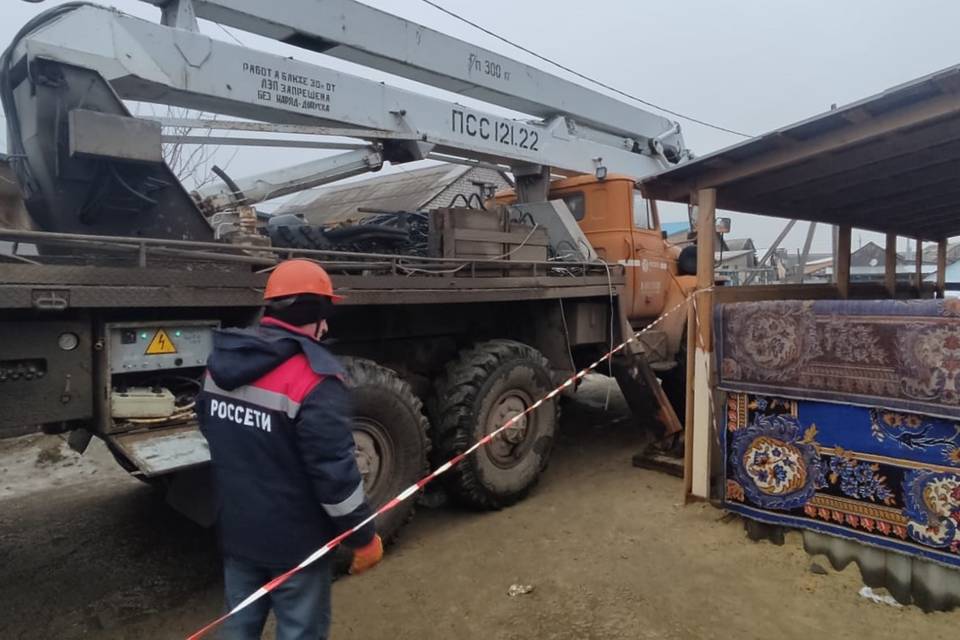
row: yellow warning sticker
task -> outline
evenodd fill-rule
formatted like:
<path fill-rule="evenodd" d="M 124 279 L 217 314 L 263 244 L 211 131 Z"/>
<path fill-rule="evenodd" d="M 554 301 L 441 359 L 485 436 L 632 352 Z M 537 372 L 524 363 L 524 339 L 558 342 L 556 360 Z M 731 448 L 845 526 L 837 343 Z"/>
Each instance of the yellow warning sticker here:
<path fill-rule="evenodd" d="M 151 340 L 146 349 L 145 355 L 152 355 L 173 354 L 177 353 L 176 347 L 167 334 L 163 329 L 158 329 Z"/>

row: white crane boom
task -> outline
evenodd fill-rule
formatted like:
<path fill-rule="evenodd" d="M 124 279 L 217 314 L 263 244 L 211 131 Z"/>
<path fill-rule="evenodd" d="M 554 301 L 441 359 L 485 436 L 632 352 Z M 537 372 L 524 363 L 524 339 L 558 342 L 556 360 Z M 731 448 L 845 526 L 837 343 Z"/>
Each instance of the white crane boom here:
<path fill-rule="evenodd" d="M 261 0 L 142 0 L 166 9 L 169 22 L 176 22 L 176 16 L 186 10 L 187 20 L 176 25 L 189 27 L 191 14 L 249 32 L 353 62 L 547 120 L 563 114 L 580 125 L 646 142 L 664 136 L 663 143 L 682 149 L 679 131 L 670 120 L 513 59 L 353 0 L 284 0 L 280 2 L 265 2 Z"/>
<path fill-rule="evenodd" d="M 379 141 L 376 131 L 413 134 L 417 142 L 385 142 L 388 160 L 420 159 L 432 150 L 458 157 L 517 165 L 543 165 L 568 173 L 592 173 L 600 169 L 640 177 L 664 168 L 665 158 L 635 139 L 582 126 L 575 120 L 561 114 L 546 120 L 518 121 L 320 66 L 215 40 L 197 32 L 159 25 L 104 8 L 83 5 L 56 18 L 25 37 L 16 49 L 14 58 L 45 59 L 94 70 L 104 77 L 122 98 L 167 104 L 281 124 L 313 124 L 374 129 L 368 139 Z"/>
<path fill-rule="evenodd" d="M 233 181 L 225 178 L 224 184 L 211 184 L 197 190 L 196 195 L 203 210 L 212 212 L 230 208 L 239 203 L 254 204 L 345 179 L 349 177 L 379 170 L 382 165 L 382 155 L 377 148 L 369 147 L 280 169 L 273 170 Z"/>

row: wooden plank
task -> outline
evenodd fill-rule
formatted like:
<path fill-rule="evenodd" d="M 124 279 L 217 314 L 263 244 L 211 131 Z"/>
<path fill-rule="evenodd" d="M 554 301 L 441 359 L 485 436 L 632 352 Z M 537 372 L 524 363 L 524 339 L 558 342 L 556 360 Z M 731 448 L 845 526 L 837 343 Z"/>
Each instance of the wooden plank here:
<path fill-rule="evenodd" d="M 447 210 L 454 227 L 458 230 L 499 231 L 504 231 L 502 215 L 496 211 L 488 211 L 469 209 L 449 209 Z"/>
<path fill-rule="evenodd" d="M 547 259 L 548 255 L 546 247 L 541 246 L 515 245 L 517 246 L 508 245 L 508 260 L 515 261 L 543 261 Z"/>
<path fill-rule="evenodd" d="M 723 304 L 772 300 L 808 300 L 839 299 L 846 297 L 853 299 L 861 299 L 882 298 L 886 293 L 885 287 L 878 283 L 852 283 L 849 288 L 847 296 L 842 296 L 837 284 L 801 284 L 765 285 L 745 287 L 718 287 L 714 293 L 714 305 Z"/>
<path fill-rule="evenodd" d="M 923 283 L 923 242 L 918 238 L 916 239 L 915 262 L 915 286 L 917 287 L 919 296 Z"/>
<path fill-rule="evenodd" d="M 636 359 L 639 370 L 644 380 L 651 391 L 659 407 L 657 418 L 665 427 L 663 437 L 666 438 L 682 431 L 683 427 L 659 381 L 645 356 L 641 354 Z"/>
<path fill-rule="evenodd" d="M 901 191 L 884 198 L 873 198 L 848 205 L 833 202 L 831 198 L 824 200 L 825 205 L 829 201 L 827 209 L 839 212 L 853 222 L 858 219 L 868 219 L 874 216 L 885 218 L 892 215 L 902 218 L 914 218 L 917 212 L 935 210 L 945 203 L 956 202 L 960 193 L 960 187 L 956 186 L 956 176 L 960 174 L 960 162 L 952 165 L 953 181 L 944 180 L 938 183 L 916 191 L 912 188 L 901 183 Z"/>
<path fill-rule="evenodd" d="M 896 244 L 898 235 L 894 233 L 887 233 L 885 245 L 885 259 L 884 284 L 888 295 L 892 298 L 896 298 L 896 278 L 897 256 Z"/>
<path fill-rule="evenodd" d="M 505 255 L 504 245 L 497 243 L 466 241 L 456 241 L 453 246 L 454 250 L 450 257 L 454 257 L 466 260 L 491 260 L 499 257 Z"/>
<path fill-rule="evenodd" d="M 453 223 L 453 219 L 449 210 L 442 211 L 442 232 L 441 236 L 442 250 L 442 256 L 445 258 L 453 258 L 455 253 L 455 234 Z"/>
<path fill-rule="evenodd" d="M 629 358 L 628 377 L 635 381 L 638 374 L 643 380 L 642 386 L 651 394 L 658 407 L 656 419 L 664 428 L 662 438 L 666 438 L 682 431 L 683 427 L 669 399 L 661 386 L 660 382 L 651 366 L 642 340 L 636 340 L 626 343 L 625 354 Z M 624 312 L 622 305 L 617 304 L 620 328 L 620 340 L 634 334 L 629 321 Z M 618 376 L 618 382 L 626 395 L 629 389 Z M 638 403 L 631 403 L 631 408 L 636 414 Z M 635 365 L 636 371 L 632 370 Z"/>
<path fill-rule="evenodd" d="M 848 225 L 841 225 L 838 230 L 837 241 L 836 269 L 835 278 L 839 293 L 841 298 L 848 298 L 850 290 L 850 271 L 852 228 Z"/>
<path fill-rule="evenodd" d="M 714 296 L 714 303 L 719 304 L 784 299 L 795 299 L 800 300 L 813 299 L 829 299 L 840 298 L 840 292 L 835 284 L 784 284 L 782 285 L 762 285 L 746 287 L 720 287 L 716 289 Z"/>
<path fill-rule="evenodd" d="M 697 309 L 697 338 L 695 366 L 692 372 L 694 379 L 694 421 L 688 428 L 692 428 L 693 451 L 691 465 L 692 480 L 691 489 L 692 496 L 704 499 L 709 498 L 711 474 L 710 452 L 713 435 L 712 379 L 712 339 L 713 295 L 708 290 L 715 284 L 714 246 L 715 242 L 716 194 L 715 189 L 701 189 L 698 194 L 697 243 L 698 252 L 697 273 Z"/>
<path fill-rule="evenodd" d="M 789 207 L 778 200 L 764 200 L 752 198 L 748 193 L 743 200 L 736 200 L 729 189 L 721 192 L 721 201 L 718 205 L 728 210 L 765 216 L 813 221 L 835 225 L 847 224 L 861 229 L 883 233 L 893 231 L 899 234 L 912 236 L 919 235 L 926 240 L 935 241 L 944 234 L 939 232 L 943 229 L 935 229 L 918 231 L 917 218 L 912 217 L 892 222 L 888 219 L 869 216 L 851 221 L 842 211 L 827 211 L 818 207 L 808 208 L 806 202 L 791 202 Z M 958 230 L 946 235 L 960 235 L 960 221 L 952 227 Z"/>
<path fill-rule="evenodd" d="M 684 426 L 686 426 L 684 434 L 684 496 L 685 500 L 691 495 L 692 487 L 693 430 L 694 412 L 694 378 L 696 350 L 696 308 L 690 304 L 687 315 L 687 370 Z"/>
<path fill-rule="evenodd" d="M 456 240 L 463 241 L 495 242 L 517 244 L 523 243 L 534 246 L 549 246 L 549 239 L 545 230 L 539 229 L 534 230 L 530 228 L 513 231 L 492 231 L 458 228 L 455 232 Z"/>
<path fill-rule="evenodd" d="M 878 143 L 846 150 L 830 155 L 828 160 L 743 181 L 737 184 L 737 189 L 763 198 L 775 193 L 777 197 L 789 199 L 830 189 L 834 186 L 855 190 L 850 195 L 857 197 L 866 192 L 873 194 L 875 186 L 887 183 L 893 177 L 909 182 L 932 174 L 937 180 L 940 165 L 953 162 L 957 157 L 953 149 L 960 137 L 960 120 L 948 124 L 912 132 L 909 138 L 889 138 Z M 913 157 L 926 159 L 917 163 Z M 909 159 L 906 167 L 900 164 Z M 894 190 L 899 188 L 894 181 Z M 876 162 L 881 157 L 884 162 Z"/>

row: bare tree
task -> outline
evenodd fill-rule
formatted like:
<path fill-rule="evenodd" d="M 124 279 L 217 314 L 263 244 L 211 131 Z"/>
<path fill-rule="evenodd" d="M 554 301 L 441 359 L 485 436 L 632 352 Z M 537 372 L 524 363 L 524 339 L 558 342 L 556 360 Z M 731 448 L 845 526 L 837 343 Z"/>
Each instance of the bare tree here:
<path fill-rule="evenodd" d="M 201 144 L 165 143 L 162 149 L 163 159 L 188 190 L 196 190 L 218 179 L 211 170 L 218 158 L 222 167 L 227 169 L 238 153 L 237 148 L 224 159 L 221 145 Z M 176 107 L 166 106 L 162 117 L 173 119 L 203 119 L 216 120 L 218 114 L 210 114 Z M 181 137 L 191 135 L 195 130 L 191 127 L 177 127 L 166 130 L 169 135 Z M 150 104 L 138 103 L 136 109 L 138 115 L 143 108 L 147 108 L 152 117 L 158 117 L 156 105 Z M 210 136 L 213 130 L 207 129 L 201 135 Z"/>

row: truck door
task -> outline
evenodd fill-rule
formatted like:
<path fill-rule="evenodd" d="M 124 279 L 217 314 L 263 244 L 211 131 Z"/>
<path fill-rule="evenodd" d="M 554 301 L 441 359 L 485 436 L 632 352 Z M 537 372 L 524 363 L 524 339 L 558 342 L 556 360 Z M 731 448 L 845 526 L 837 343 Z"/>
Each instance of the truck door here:
<path fill-rule="evenodd" d="M 638 191 L 634 191 L 632 202 L 632 211 L 633 227 L 631 235 L 634 254 L 628 265 L 634 273 L 633 284 L 633 303 L 630 316 L 636 318 L 656 317 L 662 313 L 670 276 L 670 259 L 665 241 L 662 236 L 656 210 Z"/>

